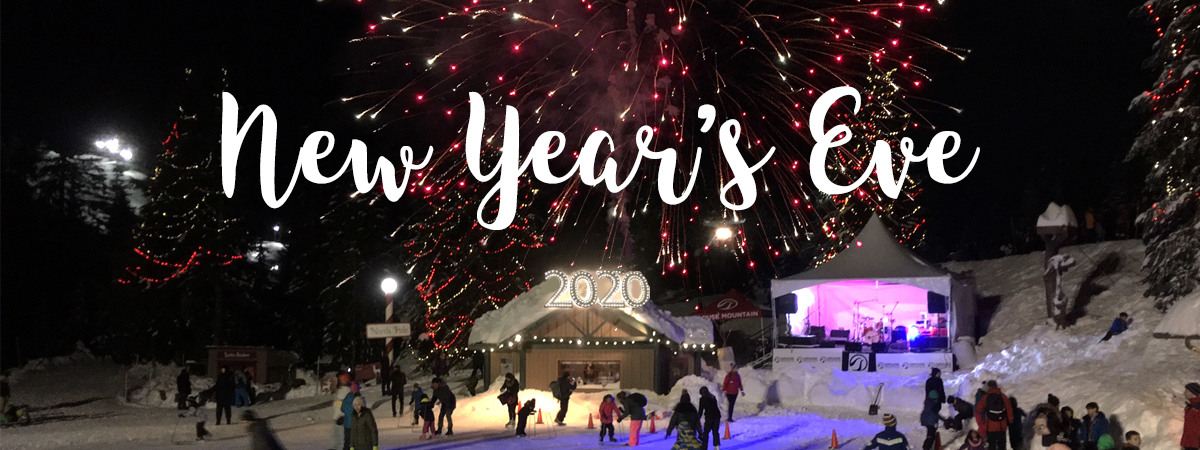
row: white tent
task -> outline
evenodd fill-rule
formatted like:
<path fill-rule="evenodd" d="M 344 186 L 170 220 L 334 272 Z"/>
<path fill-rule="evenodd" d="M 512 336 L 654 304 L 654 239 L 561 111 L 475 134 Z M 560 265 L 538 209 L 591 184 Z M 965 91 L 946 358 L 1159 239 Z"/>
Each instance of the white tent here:
<path fill-rule="evenodd" d="M 859 280 L 866 280 L 914 286 L 949 298 L 950 312 L 950 335 L 952 342 L 959 336 L 974 336 L 975 303 L 973 286 L 968 278 L 957 278 L 950 272 L 924 261 L 900 243 L 894 235 L 886 229 L 877 215 L 873 215 L 849 247 L 824 264 L 810 270 L 784 278 L 772 280 L 771 287 L 772 298 L 776 298 L 810 287 L 832 282 Z"/>

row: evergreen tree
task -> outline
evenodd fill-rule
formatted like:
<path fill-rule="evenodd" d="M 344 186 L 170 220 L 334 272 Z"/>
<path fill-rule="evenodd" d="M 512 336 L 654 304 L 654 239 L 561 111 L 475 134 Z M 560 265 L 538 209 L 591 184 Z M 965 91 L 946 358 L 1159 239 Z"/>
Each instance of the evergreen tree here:
<path fill-rule="evenodd" d="M 1158 40 L 1148 64 L 1159 69 L 1160 74 L 1150 90 L 1134 99 L 1132 108 L 1148 114 L 1151 118 L 1137 137 L 1126 160 L 1144 161 L 1150 170 L 1145 185 L 1145 194 L 1150 207 L 1139 215 L 1139 223 L 1144 229 L 1143 241 L 1147 244 L 1143 268 L 1146 272 L 1147 297 L 1154 297 L 1158 308 L 1164 310 L 1180 297 L 1192 292 L 1200 283 L 1200 159 L 1200 91 L 1190 82 L 1200 80 L 1200 53 L 1195 46 L 1200 39 L 1200 9 L 1196 1 L 1174 0 L 1152 0 L 1134 12 L 1143 15 L 1157 28 Z"/>
<path fill-rule="evenodd" d="M 167 334 L 167 346 L 182 349 L 208 343 L 223 343 L 227 331 L 224 326 L 226 304 L 232 294 L 243 291 L 246 286 L 235 269 L 247 247 L 247 237 L 233 203 L 221 193 L 219 152 L 220 96 L 224 71 L 218 74 L 188 71 L 188 79 L 177 119 L 163 144 L 163 152 L 158 156 L 154 174 L 149 183 L 147 203 L 141 209 L 141 221 L 134 234 L 136 258 L 119 281 L 126 284 L 139 283 L 161 295 L 160 302 L 171 304 L 153 317 L 150 334 Z"/>

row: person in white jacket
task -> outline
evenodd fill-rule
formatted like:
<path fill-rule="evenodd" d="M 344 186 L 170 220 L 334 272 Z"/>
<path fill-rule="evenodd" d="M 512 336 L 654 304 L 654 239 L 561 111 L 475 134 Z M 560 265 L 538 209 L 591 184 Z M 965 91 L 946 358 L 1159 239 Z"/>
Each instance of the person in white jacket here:
<path fill-rule="evenodd" d="M 345 440 L 344 434 L 345 430 L 343 423 L 345 419 L 343 411 L 343 399 L 351 392 L 350 385 L 350 379 L 348 373 L 342 373 L 338 375 L 338 387 L 335 393 L 333 404 L 333 425 L 332 444 L 330 448 L 335 450 L 343 448 Z"/>

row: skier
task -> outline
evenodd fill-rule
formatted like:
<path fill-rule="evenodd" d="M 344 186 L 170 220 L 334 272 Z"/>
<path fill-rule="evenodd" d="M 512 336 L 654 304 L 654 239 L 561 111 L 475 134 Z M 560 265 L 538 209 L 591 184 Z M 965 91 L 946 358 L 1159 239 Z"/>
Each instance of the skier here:
<path fill-rule="evenodd" d="M 877 448 L 881 450 L 907 450 L 910 448 L 906 437 L 896 429 L 897 425 L 897 420 L 895 416 L 891 414 L 884 414 L 882 418 L 885 429 L 881 432 L 875 435 L 862 450 L 872 450 Z"/>
<path fill-rule="evenodd" d="M 345 444 L 345 421 L 348 420 L 342 407 L 345 399 L 352 394 L 350 386 L 350 374 L 342 372 L 337 377 L 338 387 L 334 395 L 334 399 L 332 403 L 333 411 L 334 427 L 332 435 L 332 444 L 331 449 L 341 449 Z"/>
<path fill-rule="evenodd" d="M 247 426 L 251 440 L 251 450 L 285 450 L 279 441 L 265 420 L 258 417 L 256 413 L 252 410 L 247 410 L 242 413 L 242 420 Z"/>
<path fill-rule="evenodd" d="M 351 446 L 350 444 L 351 440 L 354 414 L 354 409 L 353 405 L 355 399 L 360 398 L 361 386 L 356 382 L 350 384 L 350 393 L 345 396 L 342 401 L 341 406 L 343 433 L 343 439 L 342 446 L 343 450 L 349 450 Z"/>
<path fill-rule="evenodd" d="M 436 402 L 440 403 L 437 428 L 435 435 L 442 435 L 443 420 L 447 423 L 446 436 L 453 436 L 453 420 L 452 416 L 456 405 L 456 397 L 451 391 L 446 382 L 439 378 L 434 378 L 431 386 L 433 386 L 433 396 Z"/>
<path fill-rule="evenodd" d="M 1112 337 L 1120 334 L 1127 330 L 1132 322 L 1132 318 L 1125 312 L 1120 313 L 1118 318 L 1115 318 L 1106 334 L 1101 340 L 1101 342 L 1107 341 Z"/>
<path fill-rule="evenodd" d="M 214 393 L 216 405 L 216 423 L 219 427 L 221 423 L 222 414 L 224 414 L 227 424 L 231 425 L 232 417 L 231 407 L 235 399 L 235 382 L 232 373 L 229 372 L 227 367 L 221 367 L 215 384 Z"/>
<path fill-rule="evenodd" d="M 936 399 L 938 406 L 946 401 L 946 397 L 943 380 L 941 378 L 941 373 L 940 369 L 935 367 L 931 369 L 930 376 L 927 380 L 925 386 L 925 396 L 926 400 L 932 399 Z"/>
<path fill-rule="evenodd" d="M 190 417 L 194 417 L 196 420 L 195 428 L 196 432 L 196 440 L 199 441 L 213 435 L 205 428 L 207 417 L 205 406 L 207 402 L 203 393 L 194 396 L 191 396 L 185 399 L 188 407 L 187 411 L 179 414 L 179 418 Z"/>
<path fill-rule="evenodd" d="M 517 414 L 518 416 L 515 436 L 522 437 L 526 436 L 525 430 L 528 419 L 529 416 L 533 414 L 536 407 L 536 399 L 530 398 L 523 406 Z"/>
<path fill-rule="evenodd" d="M 1185 388 L 1187 400 L 1184 411 L 1184 424 L 1180 444 L 1184 449 L 1193 450 L 1200 448 L 1200 383 L 1193 382 L 1186 385 Z"/>
<path fill-rule="evenodd" d="M 420 393 L 420 398 L 414 408 L 414 414 L 417 414 L 423 420 L 422 433 L 420 439 L 432 439 L 435 434 L 433 403 L 429 397 L 421 392 L 418 388 L 413 395 Z"/>
<path fill-rule="evenodd" d="M 957 414 L 946 420 L 946 428 L 951 430 L 960 431 L 964 429 L 964 420 L 973 417 L 973 413 L 974 407 L 968 402 L 960 398 L 953 396 L 947 397 L 947 403 L 950 404 Z"/>
<path fill-rule="evenodd" d="M 728 411 L 727 422 L 734 422 L 732 417 L 736 400 L 739 392 L 743 395 L 745 394 L 740 375 L 738 372 L 738 367 L 735 363 L 723 379 L 722 389 L 726 395 L 728 403 Z"/>
<path fill-rule="evenodd" d="M 1009 397 L 1010 404 L 1012 408 L 1012 415 L 1013 419 L 1009 428 L 1009 439 L 1012 450 L 1022 450 L 1025 444 L 1023 436 L 1023 430 L 1020 424 L 1024 423 L 1027 417 L 1027 413 L 1018 406 L 1017 398 L 1013 397 Z"/>
<path fill-rule="evenodd" d="M 350 450 L 379 450 L 378 430 L 376 421 L 371 410 L 365 406 L 365 399 L 360 396 L 354 398 L 352 405 L 354 411 L 353 416 L 353 425 L 351 429 Z"/>
<path fill-rule="evenodd" d="M 691 414 L 698 416 L 695 406 L 691 402 L 690 394 L 685 388 L 681 394 L 680 401 L 675 405 L 663 438 L 669 437 L 672 430 L 676 428 L 679 424 L 680 420 L 687 419 L 682 415 Z M 699 420 L 694 420 L 692 424 L 698 424 Z"/>
<path fill-rule="evenodd" d="M 1086 405 L 1087 414 L 1082 418 L 1083 426 L 1083 439 L 1081 439 L 1084 450 L 1096 450 L 1102 437 L 1108 436 L 1109 432 L 1109 423 L 1104 413 L 1099 410 L 1098 403 L 1091 402 Z"/>
<path fill-rule="evenodd" d="M 399 415 L 404 415 L 404 404 L 403 400 L 405 385 L 408 383 L 406 375 L 398 365 L 390 368 L 390 374 L 391 392 L 390 394 L 393 413 L 393 417 L 397 417 L 397 400 L 399 400 Z"/>
<path fill-rule="evenodd" d="M 1122 450 L 1140 450 L 1141 444 L 1141 437 L 1139 432 L 1132 430 L 1125 432 L 1125 442 L 1123 445 Z"/>
<path fill-rule="evenodd" d="M 555 386 L 552 386 L 552 392 L 556 399 L 559 400 L 560 408 L 556 416 L 555 423 L 560 426 L 566 425 L 564 421 L 568 410 L 570 397 L 577 386 L 575 380 L 571 377 L 569 372 L 563 372 L 562 376 L 555 382 Z"/>
<path fill-rule="evenodd" d="M 248 392 L 248 379 L 244 370 L 240 369 L 234 373 L 235 393 L 235 406 L 240 408 L 249 406 L 250 402 Z"/>
<path fill-rule="evenodd" d="M 509 419 L 504 428 L 510 428 L 515 426 L 517 413 L 516 413 L 519 402 L 518 393 L 520 389 L 519 383 L 511 372 L 505 374 L 503 383 L 501 388 L 501 392 L 498 398 L 501 403 L 507 406 Z"/>
<path fill-rule="evenodd" d="M 720 416 L 719 403 L 706 386 L 699 389 L 700 395 L 698 414 L 703 419 L 703 424 L 700 430 L 700 439 L 702 443 L 702 448 L 707 449 L 710 433 L 715 450 L 719 450 L 720 446 L 719 427 Z"/>
<path fill-rule="evenodd" d="M 420 417 L 421 399 L 426 397 L 423 391 L 417 383 L 414 383 L 414 387 L 409 404 L 413 406 L 413 420 L 412 425 L 417 425 Z"/>
<path fill-rule="evenodd" d="M 615 396 L 621 404 L 622 410 L 617 420 L 618 423 L 627 417 L 631 420 L 629 428 L 629 439 L 628 446 L 637 446 L 640 440 L 640 431 L 642 423 L 647 418 L 644 407 L 648 403 L 644 395 L 637 393 L 632 394 L 622 391 Z"/>
<path fill-rule="evenodd" d="M 1012 409 L 1008 399 L 998 387 L 994 380 L 988 382 L 988 391 L 976 407 L 976 421 L 980 431 L 986 433 L 989 450 L 1006 450 L 1006 435 L 1007 428 L 1012 421 Z"/>
<path fill-rule="evenodd" d="M 986 445 L 982 437 L 976 430 L 970 430 L 963 444 L 959 448 L 959 450 L 986 450 Z"/>
<path fill-rule="evenodd" d="M 184 367 L 176 378 L 177 390 L 177 409 L 182 410 L 188 409 L 188 398 L 191 394 L 191 385 L 190 376 L 186 367 Z"/>
<path fill-rule="evenodd" d="M 607 430 L 610 442 L 617 442 L 614 436 L 615 430 L 613 423 L 616 415 L 619 414 L 617 405 L 616 405 L 614 396 L 610 395 L 605 395 L 599 409 L 598 415 L 601 423 L 599 437 L 600 444 L 604 442 L 604 437 Z"/>

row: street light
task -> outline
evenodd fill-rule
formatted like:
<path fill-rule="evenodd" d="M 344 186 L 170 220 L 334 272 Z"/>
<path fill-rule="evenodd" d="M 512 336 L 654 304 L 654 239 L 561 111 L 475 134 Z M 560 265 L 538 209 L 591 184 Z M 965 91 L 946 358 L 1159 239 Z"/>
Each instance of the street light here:
<path fill-rule="evenodd" d="M 381 288 L 385 295 L 386 304 L 385 309 L 385 323 L 393 323 L 393 295 L 396 291 L 398 287 L 398 283 L 394 278 L 388 277 L 383 280 L 381 284 Z M 387 351 L 389 368 L 383 368 L 383 370 L 388 370 L 394 362 L 393 345 L 393 338 L 385 338 L 386 353 Z"/>
<path fill-rule="evenodd" d="M 120 151 L 119 154 L 125 161 L 130 161 L 133 155 L 133 154 L 131 150 L 127 148 Z"/>

